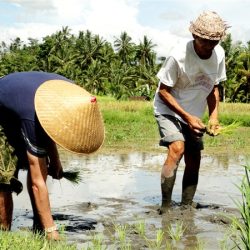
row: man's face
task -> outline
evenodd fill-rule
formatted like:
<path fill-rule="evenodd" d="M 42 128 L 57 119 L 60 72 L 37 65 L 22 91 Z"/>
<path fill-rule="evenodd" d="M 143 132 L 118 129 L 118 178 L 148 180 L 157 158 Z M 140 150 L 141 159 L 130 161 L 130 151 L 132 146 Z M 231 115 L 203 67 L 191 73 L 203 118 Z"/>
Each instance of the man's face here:
<path fill-rule="evenodd" d="M 194 39 L 194 44 L 195 50 L 199 57 L 203 59 L 208 59 L 212 54 L 212 52 L 214 48 L 219 42 L 219 40 L 211 40 L 202 38 L 195 35 L 193 35 Z"/>
<path fill-rule="evenodd" d="M 212 51 L 214 48 L 219 42 L 219 40 L 211 40 L 202 38 L 197 36 L 195 39 L 197 44 L 200 48 L 201 49 L 203 49 L 207 51 Z"/>

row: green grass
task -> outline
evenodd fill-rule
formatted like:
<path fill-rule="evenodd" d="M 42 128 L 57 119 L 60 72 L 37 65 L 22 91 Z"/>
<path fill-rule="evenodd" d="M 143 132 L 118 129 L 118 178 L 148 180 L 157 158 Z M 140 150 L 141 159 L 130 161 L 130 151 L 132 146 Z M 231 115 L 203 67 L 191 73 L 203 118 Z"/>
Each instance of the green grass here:
<path fill-rule="evenodd" d="M 110 99 L 100 98 L 100 105 L 101 109 L 104 119 L 106 135 L 104 147 L 108 149 L 113 148 L 117 150 L 134 150 L 135 148 L 139 150 L 147 150 L 146 146 L 150 145 L 151 148 L 152 142 L 157 143 L 157 139 L 158 133 L 157 127 L 152 111 L 152 103 L 148 102 L 136 101 L 116 101 Z"/>
<path fill-rule="evenodd" d="M 242 181 L 241 185 L 238 185 L 238 189 L 239 189 L 242 195 L 242 200 L 240 201 L 235 201 L 236 204 L 240 213 L 240 218 L 235 217 L 233 218 L 233 222 L 232 224 L 235 229 L 236 234 L 235 232 L 236 237 L 232 238 L 235 244 L 238 249 L 243 249 L 250 250 L 250 166 L 244 166 L 245 170 L 245 174 Z"/>
<path fill-rule="evenodd" d="M 118 101 L 109 97 L 98 97 L 99 103 L 104 119 L 106 135 L 104 145 L 102 148 L 103 151 L 147 151 L 145 152 L 159 151 L 159 145 L 158 147 L 159 137 L 158 128 L 153 113 L 153 106 L 152 102 L 142 101 Z M 232 103 L 220 103 L 220 111 L 219 115 L 221 126 L 227 126 L 235 122 L 240 123 L 242 127 L 233 129 L 230 134 L 225 134 L 214 137 L 211 137 L 207 135 L 204 137 L 205 145 L 205 150 L 209 152 L 215 150 L 216 152 L 229 151 L 227 150 L 237 151 L 239 150 L 247 152 L 250 148 L 250 104 Z M 208 118 L 206 113 L 203 120 L 206 124 L 207 122 Z"/>
<path fill-rule="evenodd" d="M 27 231 L 11 232 L 0 231 L 0 249 L 3 250 L 14 250 L 18 249 L 33 250 L 75 250 L 77 249 L 75 245 L 65 244 L 65 241 L 63 241 L 55 242 L 46 240 L 45 237 L 37 234 L 33 234 Z"/>

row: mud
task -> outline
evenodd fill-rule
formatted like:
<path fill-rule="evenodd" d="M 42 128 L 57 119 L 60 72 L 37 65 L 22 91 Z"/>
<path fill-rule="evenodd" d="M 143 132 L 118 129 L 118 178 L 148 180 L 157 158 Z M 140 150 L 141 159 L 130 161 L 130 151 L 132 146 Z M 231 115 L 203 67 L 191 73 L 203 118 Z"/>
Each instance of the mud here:
<path fill-rule="evenodd" d="M 78 156 L 62 153 L 64 169 L 73 169 L 80 170 L 83 180 L 79 185 L 75 185 L 64 179 L 60 181 L 48 179 L 48 184 L 53 215 L 56 221 L 63 229 L 67 242 L 76 243 L 79 249 L 91 245 L 94 234 L 103 234 L 103 243 L 110 249 L 118 249 L 115 244 L 117 233 L 114 225 L 127 225 L 126 240 L 132 245 L 132 249 L 153 249 L 152 242 L 155 242 L 157 231 L 162 230 L 164 235 L 161 249 L 166 249 L 166 245 L 171 245 L 171 249 L 222 249 L 222 245 L 228 240 L 226 235 L 231 222 L 230 215 L 238 216 L 238 212 L 234 201 L 242 199 L 236 184 L 240 185 L 244 171 L 243 165 L 250 161 L 246 155 L 220 155 L 215 156 L 207 155 L 202 156 L 198 189 L 194 200 L 205 207 L 201 208 L 183 207 L 179 206 L 181 195 L 181 182 L 183 173 L 184 163 L 180 163 L 172 197 L 176 204 L 166 213 L 160 216 L 158 209 L 161 202 L 160 187 L 160 169 L 165 157 L 164 153 L 154 154 L 136 152 L 125 154 L 99 154 L 88 156 Z M 24 191 L 18 196 L 14 197 L 14 209 L 13 230 L 25 230 L 32 227 L 32 212 L 25 184 L 26 172 L 20 172 L 20 179 L 24 185 Z M 183 223 L 184 233 L 179 242 L 170 238 L 168 231 L 170 227 L 175 228 L 179 223 Z M 145 237 L 141 237 L 133 227 L 142 222 L 145 226 Z"/>

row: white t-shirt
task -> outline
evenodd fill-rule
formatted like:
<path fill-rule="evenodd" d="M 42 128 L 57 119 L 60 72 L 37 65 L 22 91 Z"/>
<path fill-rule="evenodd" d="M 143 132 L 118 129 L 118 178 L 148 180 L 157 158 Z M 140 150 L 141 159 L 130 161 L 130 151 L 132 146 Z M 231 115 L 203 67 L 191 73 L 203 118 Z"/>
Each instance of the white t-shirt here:
<path fill-rule="evenodd" d="M 172 115 L 184 122 L 181 117 L 172 111 L 160 97 L 158 93 L 159 89 L 161 83 L 171 87 L 171 93 L 181 107 L 187 112 L 200 118 L 202 117 L 205 111 L 207 103 L 207 97 L 210 93 L 215 85 L 219 84 L 219 82 L 226 80 L 225 59 L 225 54 L 223 48 L 218 44 L 214 49 L 210 58 L 205 60 L 199 58 L 194 49 L 193 41 L 189 41 L 184 47 L 173 50 L 165 61 L 158 73 L 159 83 L 154 100 L 154 111 L 155 115 L 164 114 Z"/>

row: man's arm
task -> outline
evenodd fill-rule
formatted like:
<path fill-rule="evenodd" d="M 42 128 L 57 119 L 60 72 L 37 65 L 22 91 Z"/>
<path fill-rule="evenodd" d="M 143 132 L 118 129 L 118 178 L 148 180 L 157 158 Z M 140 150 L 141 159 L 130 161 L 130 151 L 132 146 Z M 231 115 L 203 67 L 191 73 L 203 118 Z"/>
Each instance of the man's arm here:
<path fill-rule="evenodd" d="M 212 120 L 217 120 L 218 122 L 218 115 L 219 99 L 219 93 L 218 86 L 216 85 L 211 92 L 207 98 L 208 109 L 209 115 L 209 119 Z"/>
<path fill-rule="evenodd" d="M 41 223 L 44 229 L 50 229 L 56 226 L 52 217 L 49 199 L 48 190 L 46 185 L 47 171 L 47 167 L 46 158 L 39 158 L 27 152 L 27 155 L 29 163 L 30 169 L 29 167 L 30 181 L 31 189 L 32 191 L 37 212 Z M 57 239 L 59 238 L 58 232 L 55 230 L 51 231 L 53 232 L 48 233 L 48 238 Z"/>
<path fill-rule="evenodd" d="M 202 122 L 198 117 L 194 116 L 187 112 L 180 106 L 176 100 L 172 95 L 170 91 L 171 91 L 171 87 L 169 87 L 163 84 L 160 85 L 159 95 L 164 102 L 165 102 L 167 106 L 180 116 L 184 121 L 186 121 L 189 126 L 194 132 L 199 133 L 200 133 L 200 130 L 205 128 L 205 126 Z"/>
<path fill-rule="evenodd" d="M 220 127 L 218 119 L 218 115 L 219 99 L 219 92 L 218 87 L 216 84 L 213 89 L 207 98 L 208 110 L 209 115 L 209 119 L 207 129 L 208 134 L 213 136 L 218 135 L 220 131 Z"/>

